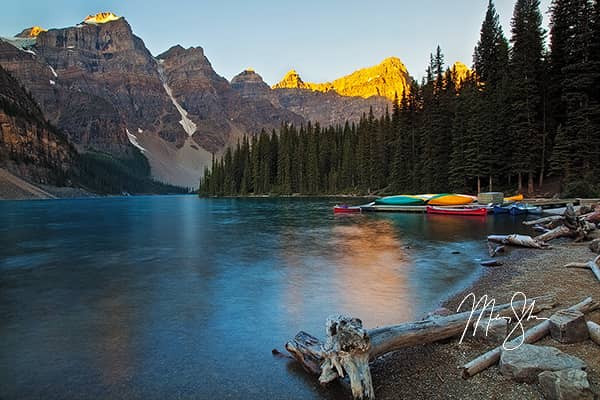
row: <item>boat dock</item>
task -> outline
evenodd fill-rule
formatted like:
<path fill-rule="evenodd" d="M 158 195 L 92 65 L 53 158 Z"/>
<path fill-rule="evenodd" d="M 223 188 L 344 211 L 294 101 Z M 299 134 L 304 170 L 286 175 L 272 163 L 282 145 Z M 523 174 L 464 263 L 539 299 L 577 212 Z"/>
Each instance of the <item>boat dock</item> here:
<path fill-rule="evenodd" d="M 372 203 L 359 206 L 362 212 L 393 212 L 416 213 L 425 213 L 427 205 L 411 205 L 407 206 L 397 205 L 380 205 Z M 577 198 L 559 199 L 554 199 L 534 198 L 532 199 L 524 199 L 518 203 L 526 204 L 537 207 L 541 207 L 544 209 L 549 209 L 564 208 L 568 204 L 579 205 L 582 199 Z M 469 206 L 484 206 L 476 202 L 468 205 Z"/>
<path fill-rule="evenodd" d="M 531 199 L 525 199 L 520 203 L 525 203 L 534 206 L 539 206 L 543 208 L 557 208 L 566 207 L 570 203 L 574 205 L 579 205 L 581 199 L 577 198 L 559 199 L 548 199 L 535 198 Z"/>

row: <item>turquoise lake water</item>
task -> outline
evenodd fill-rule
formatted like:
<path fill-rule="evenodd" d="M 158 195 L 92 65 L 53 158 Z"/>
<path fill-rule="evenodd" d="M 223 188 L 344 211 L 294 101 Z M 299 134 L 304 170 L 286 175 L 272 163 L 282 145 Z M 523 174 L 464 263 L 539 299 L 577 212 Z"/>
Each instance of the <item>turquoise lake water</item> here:
<path fill-rule="evenodd" d="M 336 199 L 200 199 L 194 196 L 149 196 L 40 201 L 0 201 L 0 395 L 1 399 L 86 399 L 90 398 L 163 399 L 267 398 L 272 399 L 334 399 L 346 394 L 337 385 L 325 390 L 294 363 L 271 355 L 272 348 L 283 350 L 284 343 L 302 329 L 322 338 L 326 316 L 344 312 L 361 318 L 367 328 L 421 318 L 451 294 L 472 283 L 482 271 L 478 260 L 487 257 L 486 234 L 521 231 L 521 218 L 508 216 L 468 217 L 415 214 L 373 214 L 334 216 L 331 209 Z"/>

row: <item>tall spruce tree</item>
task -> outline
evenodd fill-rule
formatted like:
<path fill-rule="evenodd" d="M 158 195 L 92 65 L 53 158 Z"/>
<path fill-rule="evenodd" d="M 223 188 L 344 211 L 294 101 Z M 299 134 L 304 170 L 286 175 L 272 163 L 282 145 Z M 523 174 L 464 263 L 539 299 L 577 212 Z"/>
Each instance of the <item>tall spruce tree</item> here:
<path fill-rule="evenodd" d="M 541 26 L 542 18 L 539 8 L 539 0 L 516 0 L 511 26 L 512 35 L 511 39 L 512 45 L 510 63 L 511 89 L 511 112 L 512 116 L 509 127 L 511 134 L 512 146 L 514 146 L 512 167 L 514 172 L 518 175 L 519 190 L 523 188 L 522 179 L 524 175 L 528 177 L 528 192 L 533 192 L 534 175 L 540 163 L 540 151 L 542 130 L 541 111 L 542 104 L 541 91 L 541 79 L 543 71 L 543 52 L 544 32 Z"/>
<path fill-rule="evenodd" d="M 481 84 L 479 92 L 482 97 L 481 108 L 473 110 L 477 115 L 480 127 L 478 134 L 478 151 L 480 175 L 488 175 L 488 190 L 493 190 L 493 178 L 503 173 L 509 155 L 506 147 L 497 148 L 496 144 L 499 138 L 505 136 L 505 89 L 504 84 L 508 69 L 508 42 L 502 30 L 494 4 L 491 0 L 488 3 L 487 12 L 480 31 L 480 38 L 475 49 L 473 59 L 477 82 Z M 478 189 L 482 186 L 478 176 Z"/>

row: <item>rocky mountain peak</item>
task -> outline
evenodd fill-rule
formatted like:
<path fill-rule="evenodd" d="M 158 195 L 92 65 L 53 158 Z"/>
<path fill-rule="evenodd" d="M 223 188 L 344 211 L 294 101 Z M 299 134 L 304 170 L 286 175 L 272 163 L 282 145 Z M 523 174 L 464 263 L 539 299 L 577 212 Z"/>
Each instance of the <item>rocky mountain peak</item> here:
<path fill-rule="evenodd" d="M 15 35 L 15 37 L 22 38 L 36 38 L 40 33 L 44 32 L 48 31 L 47 30 L 39 26 L 34 26 L 29 28 L 25 29 L 21 32 L 19 34 Z"/>
<path fill-rule="evenodd" d="M 199 46 L 195 47 L 184 48 L 180 45 L 175 45 L 156 57 L 156 58 L 162 62 L 166 69 L 171 69 L 175 68 L 190 71 L 200 71 L 206 78 L 222 81 L 226 81 L 225 79 L 217 75 L 213 69 L 211 64 L 207 57 L 205 56 L 203 48 Z"/>
<path fill-rule="evenodd" d="M 400 96 L 409 89 L 410 79 L 406 67 L 398 57 L 388 57 L 379 64 L 371 67 L 360 69 L 348 75 L 330 82 L 320 83 L 313 83 L 303 82 L 295 70 L 290 70 L 279 83 L 273 86 L 274 89 L 293 88 L 309 89 L 313 91 L 325 92 L 333 91 L 343 96 L 359 97 L 368 98 L 374 96 L 382 96 L 387 98 L 393 100 L 396 94 Z"/>
<path fill-rule="evenodd" d="M 254 69 L 248 68 L 232 78 L 231 83 L 232 85 L 238 83 L 254 83 L 265 84 L 264 80 L 259 74 L 254 71 Z"/>
<path fill-rule="evenodd" d="M 273 89 L 292 88 L 309 89 L 308 85 L 305 84 L 295 69 L 290 69 L 285 75 L 280 82 L 272 86 Z"/>
<path fill-rule="evenodd" d="M 459 61 L 456 61 L 452 66 L 450 69 L 456 74 L 456 77 L 458 82 L 462 82 L 466 80 L 467 76 L 472 72 L 470 68 L 465 64 Z"/>
<path fill-rule="evenodd" d="M 57 52 L 66 51 L 76 52 L 80 51 L 106 54 L 106 57 L 111 57 L 118 53 L 129 51 L 140 51 L 147 54 L 147 51 L 142 41 L 134 35 L 130 25 L 124 18 L 119 18 L 109 23 L 93 23 L 58 29 L 52 29 L 37 37 L 36 46 L 42 51 Z"/>
<path fill-rule="evenodd" d="M 270 88 L 264 81 L 262 77 L 252 69 L 250 68 L 243 71 L 231 79 L 231 84 L 232 88 L 240 92 L 244 96 L 252 96 L 269 92 Z"/>
<path fill-rule="evenodd" d="M 173 46 L 166 51 L 157 56 L 156 58 L 164 60 L 171 58 L 178 57 L 191 57 L 195 56 L 196 57 L 201 56 L 199 57 L 204 57 L 204 53 L 203 48 L 199 46 L 195 47 L 190 47 L 187 49 L 178 44 Z"/>
<path fill-rule="evenodd" d="M 338 93 L 345 96 L 357 96 L 365 98 L 373 96 L 382 96 L 387 98 L 393 100 L 396 95 L 400 96 L 409 89 L 410 79 L 407 69 L 400 59 L 396 57 L 389 57 L 377 65 L 370 67 L 360 69 L 352 73 L 333 82 L 333 86 Z"/>
<path fill-rule="evenodd" d="M 406 72 L 407 70 L 406 66 L 405 66 L 401 60 L 397 57 L 392 56 L 385 59 L 378 65 L 380 67 L 391 68 Z"/>
<path fill-rule="evenodd" d="M 84 19 L 83 23 L 88 24 L 103 24 L 109 22 L 115 21 L 120 19 L 122 18 L 118 16 L 111 12 L 101 12 L 94 15 L 89 15 Z"/>

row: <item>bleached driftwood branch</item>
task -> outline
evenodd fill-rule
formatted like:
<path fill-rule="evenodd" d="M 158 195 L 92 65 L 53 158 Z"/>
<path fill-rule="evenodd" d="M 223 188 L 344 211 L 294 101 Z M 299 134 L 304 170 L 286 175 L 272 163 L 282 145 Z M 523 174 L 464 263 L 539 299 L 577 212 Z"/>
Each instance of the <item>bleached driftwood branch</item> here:
<path fill-rule="evenodd" d="M 498 346 L 492 350 L 485 353 L 475 359 L 464 365 L 462 375 L 465 379 L 473 376 L 495 364 L 500 360 L 502 346 Z M 548 319 L 525 331 L 522 337 L 515 339 L 508 344 L 509 348 L 516 346 L 520 340 L 528 344 L 538 341 L 549 334 L 550 328 L 550 323 Z M 598 308 L 599 304 L 594 302 L 592 298 L 590 297 L 568 308 L 570 310 L 575 310 L 587 313 Z"/>
<path fill-rule="evenodd" d="M 489 235 L 486 240 L 505 245 L 510 245 L 533 248 L 542 249 L 549 248 L 549 245 L 543 241 L 538 240 L 527 235 L 513 234 L 509 235 Z"/>
<path fill-rule="evenodd" d="M 589 261 L 585 263 L 577 263 L 575 262 L 566 264 L 565 267 L 568 268 L 577 268 L 590 269 L 598 280 L 599 282 L 600 280 L 600 269 L 598 263 L 600 260 L 600 255 L 593 260 Z"/>
<path fill-rule="evenodd" d="M 306 370 L 317 375 L 321 384 L 326 384 L 347 374 L 350 380 L 353 397 L 357 399 L 374 399 L 374 393 L 370 371 L 369 362 L 379 356 L 409 346 L 430 343 L 460 335 L 465 329 L 467 325 L 475 322 L 479 316 L 491 312 L 489 308 L 482 307 L 482 309 L 460 313 L 442 317 L 435 317 L 423 320 L 367 330 L 363 328 L 361 319 L 344 316 L 330 317 L 326 323 L 326 338 L 324 342 L 305 332 L 298 333 L 294 339 L 286 343 L 285 347 L 291 355 L 303 365 Z M 534 313 L 554 306 L 554 300 L 550 295 L 537 298 L 494 306 L 492 311 L 500 317 L 514 315 L 515 310 L 523 310 L 533 304 Z"/>

